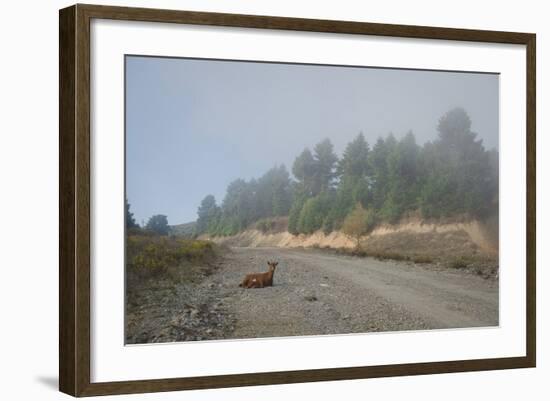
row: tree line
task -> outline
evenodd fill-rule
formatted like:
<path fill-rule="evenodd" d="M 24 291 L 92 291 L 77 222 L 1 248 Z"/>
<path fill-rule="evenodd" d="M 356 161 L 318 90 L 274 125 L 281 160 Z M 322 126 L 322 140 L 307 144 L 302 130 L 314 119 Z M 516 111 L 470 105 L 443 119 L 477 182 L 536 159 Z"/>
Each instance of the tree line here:
<path fill-rule="evenodd" d="M 142 228 L 136 221 L 133 214 L 130 210 L 130 205 L 127 198 L 125 201 L 125 222 L 126 230 L 130 232 L 135 232 L 139 231 L 152 233 L 160 235 L 168 235 L 170 232 L 170 228 L 168 224 L 168 220 L 166 215 L 159 214 L 151 216 L 148 220 L 146 224 L 144 224 Z"/>
<path fill-rule="evenodd" d="M 471 120 L 463 108 L 455 108 L 441 117 L 437 126 L 437 138 L 419 147 L 413 133 L 409 132 L 398 141 L 391 133 L 370 146 L 362 133 L 348 143 L 341 157 L 337 156 L 330 140 L 326 139 L 315 145 L 312 150 L 305 148 L 294 160 L 290 173 L 284 165 L 276 165 L 259 178 L 250 180 L 236 179 L 228 185 L 224 199 L 219 205 L 213 195 L 207 195 L 199 205 L 196 234 L 233 235 L 263 219 L 288 216 L 288 232 L 308 234 L 321 229 L 327 233 L 338 229 L 357 237 L 366 233 L 380 222 L 395 223 L 407 213 L 419 211 L 424 218 L 438 218 L 462 216 L 482 218 L 498 210 L 498 151 L 485 149 L 482 142 L 471 129 Z"/>

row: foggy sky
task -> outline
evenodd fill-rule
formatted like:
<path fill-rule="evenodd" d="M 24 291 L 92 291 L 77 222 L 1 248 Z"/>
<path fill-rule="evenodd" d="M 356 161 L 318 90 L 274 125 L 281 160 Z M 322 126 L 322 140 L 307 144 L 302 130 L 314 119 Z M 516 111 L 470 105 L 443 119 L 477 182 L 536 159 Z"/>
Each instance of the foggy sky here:
<path fill-rule="evenodd" d="M 437 122 L 442 115 L 453 107 L 464 107 L 472 121 L 472 130 L 478 134 L 487 149 L 498 148 L 498 111 L 499 83 L 497 74 L 484 74 L 383 69 L 181 59 L 128 56 L 126 60 L 126 192 L 136 220 L 140 224 L 154 214 L 166 214 L 171 225 L 195 220 L 200 201 L 208 194 L 213 194 L 220 204 L 228 183 L 237 178 L 249 179 L 259 177 L 274 165 L 284 163 L 290 172 L 294 158 L 306 147 L 312 148 L 318 142 L 328 137 L 332 141 L 339 156 L 349 141 L 362 131 L 371 147 L 379 136 L 385 137 L 391 131 L 398 139 L 411 129 L 419 144 L 435 139 Z"/>

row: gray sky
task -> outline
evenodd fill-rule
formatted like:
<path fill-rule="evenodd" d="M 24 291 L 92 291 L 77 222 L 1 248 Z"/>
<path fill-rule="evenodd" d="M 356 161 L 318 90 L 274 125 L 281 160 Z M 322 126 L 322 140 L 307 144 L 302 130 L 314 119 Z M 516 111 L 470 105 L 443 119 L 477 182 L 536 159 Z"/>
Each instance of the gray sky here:
<path fill-rule="evenodd" d="M 208 194 L 213 194 L 218 202 L 222 201 L 227 184 L 237 178 L 249 179 L 260 176 L 274 165 L 284 163 L 290 171 L 294 159 L 306 146 L 310 148 L 328 136 L 339 156 L 347 143 L 362 131 L 371 147 L 378 137 L 393 132 L 398 139 L 411 129 L 420 145 L 435 138 L 438 119 L 451 108 L 461 106 L 467 111 L 472 121 L 472 129 L 482 139 L 486 148 L 498 148 L 498 110 L 499 86 L 498 75 L 484 74 L 300 65 L 128 56 L 126 60 L 126 188 L 131 210 L 139 223 L 155 214 L 166 214 L 171 225 L 195 220 L 200 201 Z"/>

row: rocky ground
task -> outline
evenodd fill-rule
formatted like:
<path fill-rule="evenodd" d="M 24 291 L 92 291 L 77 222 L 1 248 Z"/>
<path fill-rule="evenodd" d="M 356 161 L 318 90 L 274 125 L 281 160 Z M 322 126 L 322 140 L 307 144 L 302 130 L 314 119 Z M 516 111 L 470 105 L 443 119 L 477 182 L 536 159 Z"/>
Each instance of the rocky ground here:
<path fill-rule="evenodd" d="M 498 325 L 498 277 L 494 275 L 482 276 L 467 270 L 445 268 L 440 265 L 420 264 L 333 254 L 317 250 L 273 248 L 235 248 L 212 265 L 204 268 L 191 280 L 177 282 L 170 278 L 154 279 L 133 288 L 128 298 L 126 343 L 139 343 L 310 335 L 491 326 Z M 279 262 L 272 287 L 260 289 L 243 289 L 237 286 L 246 273 L 267 271 L 267 260 L 275 260 Z"/>
<path fill-rule="evenodd" d="M 210 278 L 220 266 L 213 263 L 205 266 L 180 266 L 181 269 L 191 269 L 196 270 L 190 280 L 188 276 L 183 280 L 176 274 L 171 274 L 166 277 L 155 277 L 144 281 L 140 280 L 127 285 L 126 330 L 126 343 L 131 344 L 185 341 L 225 338 L 234 330 L 234 318 L 230 307 L 223 302 L 220 285 Z"/>

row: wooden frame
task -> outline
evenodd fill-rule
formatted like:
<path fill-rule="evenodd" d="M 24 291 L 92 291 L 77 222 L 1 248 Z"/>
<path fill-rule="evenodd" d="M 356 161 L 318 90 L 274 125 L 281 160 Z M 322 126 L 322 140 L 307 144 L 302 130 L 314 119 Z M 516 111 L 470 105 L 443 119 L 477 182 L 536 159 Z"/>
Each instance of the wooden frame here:
<path fill-rule="evenodd" d="M 59 221 L 60 225 L 59 338 L 59 387 L 61 391 L 74 396 L 85 396 L 257 385 L 350 379 L 533 367 L 536 361 L 536 287 L 535 256 L 536 252 L 535 123 L 536 118 L 535 101 L 535 56 L 536 34 L 410 26 L 244 15 L 146 9 L 88 5 L 76 5 L 60 10 L 60 89 L 59 118 L 60 130 Z M 90 22 L 92 18 L 238 27 L 371 35 L 416 38 L 517 44 L 526 45 L 527 97 L 527 192 L 526 329 L 526 357 L 519 357 L 325 369 L 148 380 L 90 383 L 90 118 Z"/>

